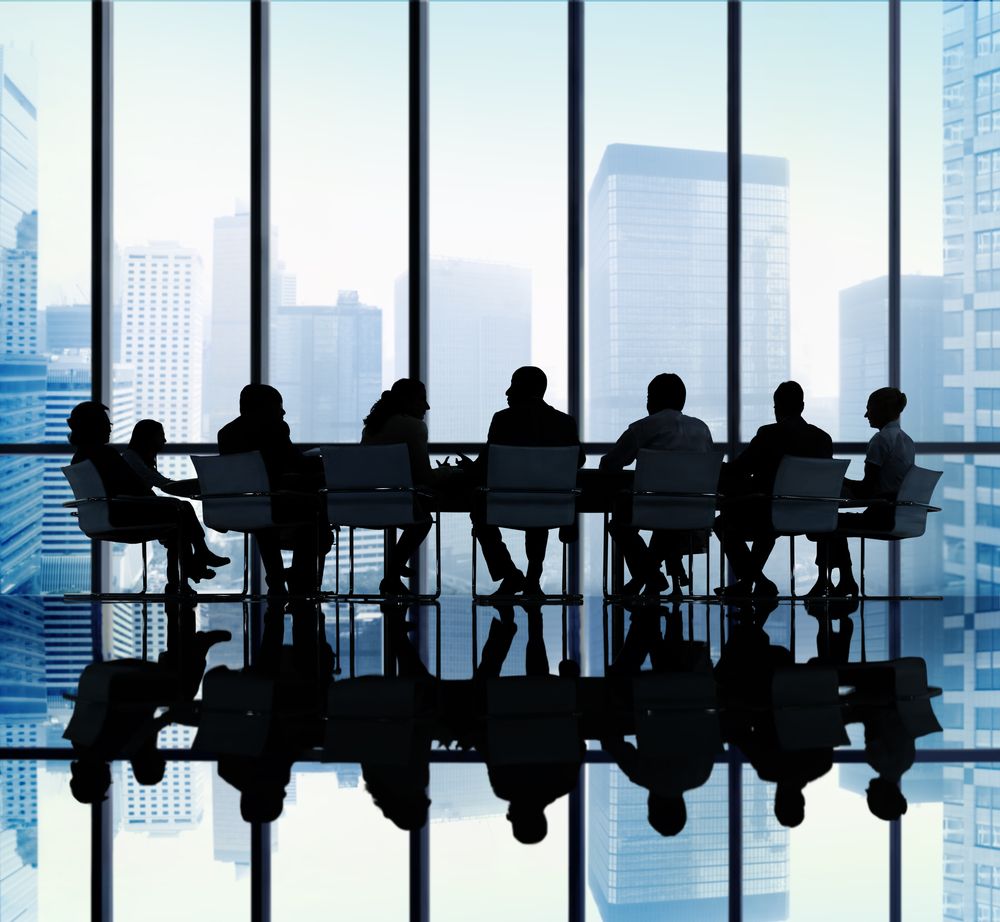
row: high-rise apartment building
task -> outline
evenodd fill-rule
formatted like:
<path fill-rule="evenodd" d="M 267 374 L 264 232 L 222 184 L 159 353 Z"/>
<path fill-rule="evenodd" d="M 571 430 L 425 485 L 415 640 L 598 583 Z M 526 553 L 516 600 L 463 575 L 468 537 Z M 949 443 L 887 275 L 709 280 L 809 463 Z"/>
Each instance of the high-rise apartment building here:
<path fill-rule="evenodd" d="M 690 412 L 706 420 L 717 440 L 725 436 L 726 378 L 726 231 L 727 156 L 722 152 L 617 144 L 607 147 L 589 192 L 588 410 L 587 433 L 591 439 L 613 439 L 643 413 L 647 383 L 657 374 L 668 370 L 680 374 L 687 386 Z M 788 163 L 781 158 L 744 155 L 742 203 L 743 241 L 741 290 L 743 430 L 750 433 L 772 419 L 772 393 L 776 384 L 789 376 Z"/>
<path fill-rule="evenodd" d="M 506 406 L 505 394 L 513 369 L 531 363 L 531 329 L 532 281 L 529 269 L 482 261 L 434 258 L 429 263 L 429 340 L 430 358 L 427 384 L 431 409 L 428 419 L 432 438 L 438 441 L 475 439 L 484 440 L 492 415 Z M 395 296 L 397 377 L 406 377 L 408 290 L 408 275 L 397 278 Z"/>
<path fill-rule="evenodd" d="M 283 395 L 287 422 L 295 440 L 355 443 L 359 441 L 365 417 L 381 393 L 382 331 L 382 313 L 379 308 L 361 303 L 357 291 L 340 291 L 335 306 L 281 305 L 271 310 L 271 382 Z"/>
<path fill-rule="evenodd" d="M 122 362 L 134 370 L 135 418 L 155 418 L 163 423 L 167 439 L 173 442 L 198 441 L 201 431 L 202 366 L 202 263 L 197 251 L 172 242 L 154 242 L 147 246 L 126 247 L 123 254 L 123 302 L 120 335 Z M 128 440 L 126 433 L 115 433 L 117 439 Z"/>
<path fill-rule="evenodd" d="M 41 340 L 43 353 L 50 355 L 58 355 L 67 350 L 79 350 L 91 348 L 91 316 L 89 303 L 66 304 L 50 305 L 44 310 Z"/>

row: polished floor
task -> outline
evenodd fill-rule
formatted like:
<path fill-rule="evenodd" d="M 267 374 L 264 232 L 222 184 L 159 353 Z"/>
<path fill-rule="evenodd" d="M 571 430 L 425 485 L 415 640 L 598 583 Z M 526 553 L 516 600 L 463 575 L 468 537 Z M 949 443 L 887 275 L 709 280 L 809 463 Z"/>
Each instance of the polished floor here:
<path fill-rule="evenodd" d="M 515 841 L 479 754 L 434 748 L 427 792 L 431 802 L 425 834 L 410 835 L 391 824 L 372 800 L 358 764 L 297 760 L 291 773 L 280 818 L 269 827 L 270 862 L 254 856 L 253 829 L 240 818 L 239 793 L 220 778 L 210 757 L 189 751 L 196 728 L 168 723 L 157 743 L 171 754 L 159 785 L 139 785 L 127 763 L 114 762 L 107 807 L 111 902 L 116 919 L 247 919 L 264 892 L 274 919 L 324 917 L 332 905 L 352 919 L 409 919 L 414 849 L 426 861 L 419 886 L 432 918 L 623 919 L 985 919 L 1000 915 L 1000 678 L 1000 615 L 969 600 L 948 598 L 940 601 L 871 602 L 828 618 L 822 610 L 784 602 L 759 620 L 770 649 L 783 648 L 798 662 L 874 663 L 906 656 L 925 660 L 928 683 L 943 690 L 929 701 L 942 730 L 918 737 L 914 762 L 902 779 L 908 809 L 898 825 L 878 819 L 868 809 L 864 792 L 875 773 L 867 761 L 863 725 L 848 722 L 848 742 L 833 751 L 833 767 L 805 787 L 805 821 L 786 829 L 773 816 L 774 790 L 732 746 L 720 755 L 707 783 L 687 793 L 687 826 L 674 838 L 660 837 L 646 821 L 646 794 L 591 740 L 579 790 L 549 805 L 546 839 L 529 847 Z M 104 659 L 158 658 L 169 642 L 164 606 L 136 604 L 92 605 L 40 597 L 0 599 L 0 724 L 6 761 L 0 763 L 0 919 L 82 919 L 91 894 L 92 811 L 71 796 L 67 727 L 80 672 L 98 652 Z M 633 615 L 590 598 L 581 606 L 545 606 L 540 613 L 472 606 L 466 595 L 408 612 L 407 638 L 431 675 L 447 683 L 471 678 L 480 662 L 494 622 L 513 619 L 500 674 L 513 677 L 538 668 L 540 649 L 552 673 L 565 658 L 579 663 L 584 677 L 601 677 L 627 641 Z M 335 682 L 383 673 L 396 662 L 379 606 L 328 603 L 321 608 Z M 197 631 L 229 630 L 233 638 L 210 647 L 206 667 L 241 669 L 260 646 L 264 612 L 236 604 L 202 604 L 193 612 Z M 716 667 L 744 613 L 715 604 L 689 603 L 668 613 L 685 640 L 704 641 Z M 286 617 L 282 641 L 294 646 L 292 618 Z"/>

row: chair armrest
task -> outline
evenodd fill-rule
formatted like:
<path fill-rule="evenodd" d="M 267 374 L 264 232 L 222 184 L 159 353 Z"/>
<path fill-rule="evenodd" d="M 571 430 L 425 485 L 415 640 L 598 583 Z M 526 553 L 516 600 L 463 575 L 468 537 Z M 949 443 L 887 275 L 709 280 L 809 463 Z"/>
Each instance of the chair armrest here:
<path fill-rule="evenodd" d="M 283 493 L 295 491 L 248 491 L 246 492 L 218 493 L 203 494 L 203 493 L 193 494 L 187 498 L 203 501 L 207 499 L 231 499 L 253 497 L 272 497 Z"/>
<path fill-rule="evenodd" d="M 358 487 L 324 488 L 318 491 L 323 494 L 391 493 L 415 493 L 419 491 L 415 487 L 397 486 L 360 486 Z"/>
<path fill-rule="evenodd" d="M 634 496 L 644 496 L 674 498 L 708 498 L 719 499 L 719 494 L 712 492 L 688 492 L 666 491 L 622 491 Z"/>
<path fill-rule="evenodd" d="M 579 496 L 582 492 L 581 488 L 559 489 L 554 488 L 504 487 L 505 488 L 483 486 L 479 486 L 475 488 L 477 492 L 490 493 L 537 494 L 567 496 L 572 495 Z"/>
<path fill-rule="evenodd" d="M 824 502 L 837 504 L 839 506 L 843 506 L 846 502 L 845 498 L 841 497 L 817 496 L 787 495 L 777 495 L 771 495 L 771 499 L 787 501 L 816 502 Z"/>

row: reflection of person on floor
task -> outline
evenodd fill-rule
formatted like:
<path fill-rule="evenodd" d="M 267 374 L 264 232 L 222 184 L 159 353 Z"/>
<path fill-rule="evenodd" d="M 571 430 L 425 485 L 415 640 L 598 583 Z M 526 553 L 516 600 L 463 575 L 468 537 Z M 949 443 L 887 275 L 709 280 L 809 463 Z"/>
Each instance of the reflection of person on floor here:
<path fill-rule="evenodd" d="M 620 677 L 642 677 L 641 685 L 631 684 L 631 706 L 635 714 L 637 745 L 627 742 L 623 732 L 605 733 L 600 739 L 602 748 L 611 755 L 631 782 L 648 790 L 647 805 L 649 824 L 662 836 L 678 835 L 685 827 L 687 816 L 684 794 L 705 784 L 712 772 L 721 744 L 713 683 L 704 683 L 704 702 L 689 709 L 647 707 L 659 698 L 672 698 L 671 675 L 700 674 L 710 679 L 713 672 L 705 643 L 684 640 L 681 614 L 678 605 L 671 610 L 650 606 L 633 611 L 628 632 L 619 655 L 607 670 L 609 683 Z M 666 616 L 666 636 L 660 635 L 660 615 Z M 647 655 L 653 672 L 640 672 Z M 662 676 L 662 683 L 657 683 L 656 675 Z"/>
<path fill-rule="evenodd" d="M 777 669 L 794 664 L 794 658 L 789 648 L 771 643 L 763 628 L 764 622 L 778 604 L 771 600 L 751 611 L 738 613 L 716 668 L 716 676 L 725 705 L 723 724 L 725 738 L 740 749 L 762 780 L 775 783 L 774 815 L 783 826 L 794 827 L 803 822 L 805 807 L 804 789 L 808 783 L 826 774 L 833 767 L 832 747 L 789 749 L 782 748 L 776 727 L 772 694 L 774 674 Z"/>
<path fill-rule="evenodd" d="M 547 833 L 546 807 L 576 787 L 584 750 L 582 738 L 572 760 L 516 762 L 507 761 L 503 752 L 493 751 L 487 727 L 474 732 L 475 745 L 486 762 L 489 779 L 495 796 L 510 803 L 507 814 L 515 839 L 524 844 L 534 844 L 543 840 Z M 516 632 L 513 606 L 497 606 L 499 618 L 493 620 L 474 679 L 476 685 L 488 679 L 508 683 L 525 682 L 519 677 L 498 678 Z M 526 680 L 544 678 L 553 682 L 573 682 L 575 686 L 579 678 L 579 664 L 567 659 L 559 664 L 559 678 L 551 677 L 544 642 L 541 606 L 524 604 L 528 625 L 528 639 L 526 647 Z M 476 697 L 484 708 L 487 726 L 492 717 L 487 704 L 488 696 L 482 687 Z M 534 695 L 543 695 L 544 687 L 532 686 Z M 530 726 L 532 715 L 525 715 L 526 727 Z"/>
<path fill-rule="evenodd" d="M 322 615 L 314 603 L 300 601 L 290 604 L 292 623 L 292 645 L 283 645 L 285 611 L 282 606 L 270 606 L 265 613 L 260 649 L 254 664 L 237 674 L 273 682 L 274 711 L 270 714 L 263 750 L 259 756 L 219 755 L 218 775 L 241 792 L 241 814 L 246 822 L 272 822 L 280 816 L 293 762 L 300 751 L 321 743 L 326 691 L 332 676 L 333 652 L 325 637 L 320 638 L 319 627 L 323 624 Z M 204 700 L 203 708 L 211 707 L 212 701 Z"/>
<path fill-rule="evenodd" d="M 368 792 L 385 817 L 401 829 L 411 831 L 422 828 L 426 823 L 431 802 L 427 794 L 430 779 L 429 756 L 432 741 L 429 726 L 424 722 L 414 720 L 408 761 L 403 764 L 383 764 L 374 759 L 361 761 L 362 775 Z M 418 702 L 433 702 L 437 695 L 437 680 L 429 673 L 409 638 L 405 619 L 406 606 L 384 603 L 380 606 L 385 620 L 386 641 L 399 678 L 415 681 Z M 373 678 L 372 681 L 393 681 L 393 678 Z"/>
<path fill-rule="evenodd" d="M 71 792 L 80 803 L 97 803 L 104 799 L 111 782 L 110 762 L 122 758 L 128 758 L 137 783 L 154 786 L 163 778 L 166 762 L 155 746 L 159 730 L 183 714 L 186 705 L 194 699 L 204 673 L 208 651 L 212 645 L 232 639 L 228 631 L 195 632 L 193 605 L 168 602 L 165 607 L 167 626 L 167 645 L 156 663 L 133 658 L 92 663 L 81 673 L 73 714 L 63 736 L 72 743 L 77 758 L 71 763 Z M 164 707 L 168 708 L 162 716 L 156 718 L 156 711 Z"/>

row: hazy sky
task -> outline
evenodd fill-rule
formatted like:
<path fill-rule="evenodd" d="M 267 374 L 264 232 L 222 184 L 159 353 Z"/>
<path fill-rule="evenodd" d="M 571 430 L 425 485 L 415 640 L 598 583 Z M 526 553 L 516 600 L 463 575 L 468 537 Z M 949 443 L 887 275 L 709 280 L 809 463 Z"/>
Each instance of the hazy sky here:
<path fill-rule="evenodd" d="M 813 396 L 836 394 L 839 290 L 885 272 L 887 255 L 886 3 L 749 2 L 744 5 L 744 150 L 787 158 L 790 166 L 792 369 Z M 300 303 L 333 303 L 338 289 L 350 288 L 385 311 L 384 348 L 391 351 L 393 283 L 406 260 L 406 5 L 401 2 L 274 2 L 272 6 L 272 207 L 281 257 L 298 277 Z M 430 123 L 430 252 L 528 266 L 533 272 L 533 353 L 559 387 L 565 366 L 566 51 L 564 5 L 541 2 L 437 2 L 431 8 Z M 170 238 L 200 249 L 211 272 L 212 221 L 249 195 L 249 16 L 246 2 L 115 2 L 115 233 L 120 246 Z M 725 11 L 723 2 L 591 2 L 587 2 L 586 155 L 587 188 L 608 142 L 628 142 L 721 150 L 725 145 Z M 38 63 L 40 254 L 41 303 L 84 300 L 89 285 L 89 9 L 86 2 L 0 2 L 0 41 L 33 46 Z M 912 0 L 903 5 L 904 272 L 937 273 L 941 269 L 940 3 Z"/>

